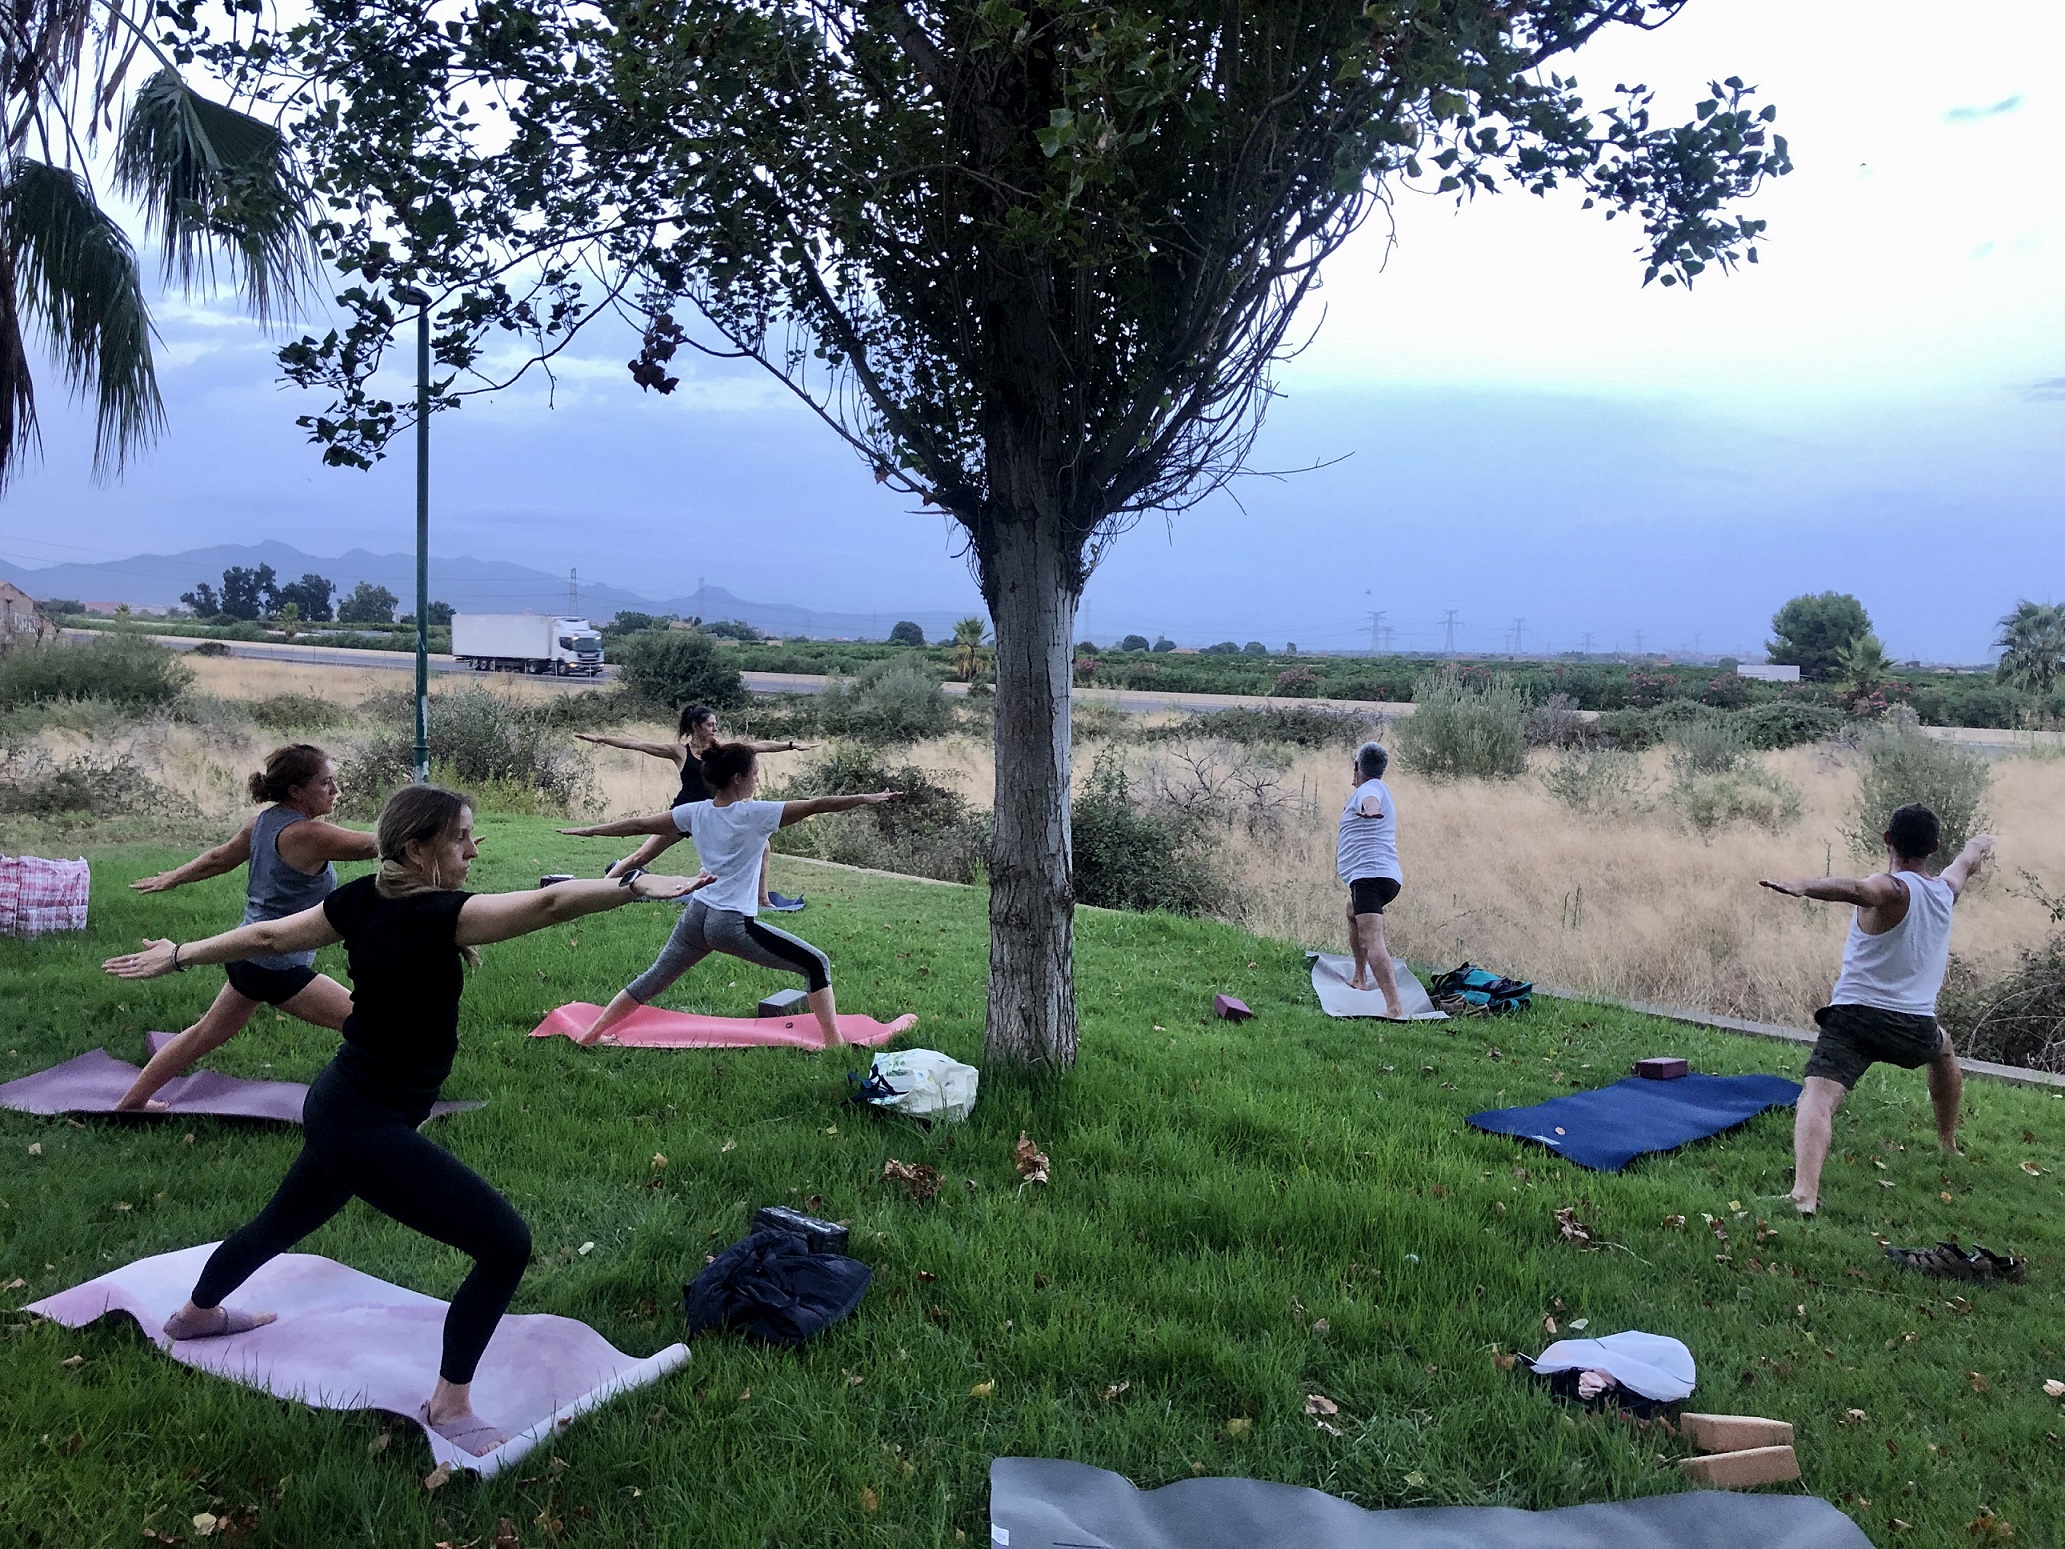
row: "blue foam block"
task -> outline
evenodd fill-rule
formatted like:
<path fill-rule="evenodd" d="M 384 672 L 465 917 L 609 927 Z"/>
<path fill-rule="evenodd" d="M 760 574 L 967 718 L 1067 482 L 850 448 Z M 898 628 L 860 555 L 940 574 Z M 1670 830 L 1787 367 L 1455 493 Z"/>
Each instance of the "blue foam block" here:
<path fill-rule="evenodd" d="M 1534 1141 L 1579 1165 L 1598 1171 L 1617 1172 L 1640 1154 L 1669 1151 L 1734 1128 L 1770 1108 L 1793 1105 L 1802 1089 L 1797 1082 L 1771 1075 L 1718 1076 L 1693 1074 L 1668 1082 L 1631 1077 L 1604 1088 L 1562 1096 L 1528 1107 L 1484 1111 L 1470 1116 L 1467 1122 L 1483 1131 Z"/>

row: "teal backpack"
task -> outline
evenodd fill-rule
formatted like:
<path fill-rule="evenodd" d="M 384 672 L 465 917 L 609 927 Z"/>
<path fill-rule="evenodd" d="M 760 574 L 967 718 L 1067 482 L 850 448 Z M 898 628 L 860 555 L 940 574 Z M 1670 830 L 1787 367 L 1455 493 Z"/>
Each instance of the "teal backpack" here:
<path fill-rule="evenodd" d="M 1439 976 L 1429 989 L 1437 1003 L 1448 996 L 1464 1001 L 1467 1010 L 1488 1014 L 1502 1014 L 1521 1011 L 1531 1007 L 1532 981 L 1518 981 L 1491 973 L 1466 962 L 1458 968 Z"/>

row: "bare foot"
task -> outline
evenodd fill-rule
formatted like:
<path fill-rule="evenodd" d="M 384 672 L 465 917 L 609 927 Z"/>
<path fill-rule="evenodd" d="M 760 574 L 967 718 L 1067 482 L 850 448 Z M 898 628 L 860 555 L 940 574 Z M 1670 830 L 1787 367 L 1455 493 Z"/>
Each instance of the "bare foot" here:
<path fill-rule="evenodd" d="M 1373 978 L 1362 975 L 1355 975 L 1346 980 L 1350 988 L 1361 991 L 1372 990 L 1378 988 Z"/>
<path fill-rule="evenodd" d="M 188 1303 L 169 1318 L 163 1328 L 165 1336 L 175 1342 L 198 1339 L 220 1337 L 245 1332 L 276 1322 L 276 1315 L 270 1312 L 256 1312 L 219 1306 L 211 1309 L 199 1309 Z"/>
<path fill-rule="evenodd" d="M 433 1418 L 430 1404 L 426 1402 L 419 1411 L 419 1419 L 438 1435 L 472 1456 L 480 1457 L 504 1444 L 508 1439 L 507 1432 L 474 1414 L 470 1407 Z"/>
<path fill-rule="evenodd" d="M 1799 1214 L 1806 1217 L 1811 1217 L 1816 1214 L 1818 1206 L 1818 1199 L 1810 1197 L 1804 1198 L 1797 1194 L 1788 1195 Z"/>
<path fill-rule="evenodd" d="M 1949 1156 L 1962 1158 L 1963 1154 L 1957 1143 L 1955 1135 L 1944 1136 L 1939 1134 L 1939 1148 Z"/>
<path fill-rule="evenodd" d="M 147 1099 L 141 1102 L 130 1102 L 125 1098 L 116 1105 L 113 1111 L 118 1113 L 161 1112 L 170 1112 L 169 1103 L 156 1099 Z"/>

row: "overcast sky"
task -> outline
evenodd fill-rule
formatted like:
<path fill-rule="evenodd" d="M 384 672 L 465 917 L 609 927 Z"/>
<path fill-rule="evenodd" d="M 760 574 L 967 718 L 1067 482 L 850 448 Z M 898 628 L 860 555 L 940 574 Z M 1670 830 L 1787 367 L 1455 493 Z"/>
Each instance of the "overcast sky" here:
<path fill-rule="evenodd" d="M 2065 127 L 2065 7 L 2052 0 L 1974 0 L 1954 17 L 1916 0 L 1697 0 L 1659 33 L 1617 36 L 1578 57 L 1575 73 L 1596 102 L 1620 79 L 1658 86 L 1660 112 L 1682 118 L 1709 77 L 1739 73 L 1776 102 L 1799 169 L 1753 201 L 1770 228 L 1759 265 L 1685 289 L 1642 288 L 1636 231 L 1562 198 L 1404 199 L 1331 262 L 1310 351 L 1287 368 L 1257 465 L 1327 468 L 1282 479 L 1255 478 L 1172 522 L 1151 518 L 1116 547 L 1086 594 L 1080 633 L 1100 641 L 1128 631 L 1337 649 L 1368 642 L 1375 610 L 1400 649 L 1441 647 L 1451 609 L 1459 648 L 1543 647 L 1756 649 L 1779 602 L 1801 590 L 1854 590 L 1896 658 L 1984 660 L 1997 617 L 2021 597 L 2065 594 L 2065 187 L 2054 161 Z M 623 337 L 599 337 L 557 374 L 439 419 L 433 456 L 435 552 L 511 559 L 667 596 L 709 581 L 744 597 L 829 609 L 942 609 L 978 602 L 951 530 L 880 492 L 857 459 L 767 380 L 705 369 L 664 400 L 630 384 Z M 115 485 L 87 479 L 87 426 L 45 373 L 45 460 L 0 501 L 0 565 L 96 559 L 274 536 L 321 555 L 412 544 L 413 477 L 407 451 L 371 474 L 324 469 L 292 420 L 322 405 L 276 382 L 269 343 L 227 309 L 166 302 L 158 314 L 171 434 Z"/>

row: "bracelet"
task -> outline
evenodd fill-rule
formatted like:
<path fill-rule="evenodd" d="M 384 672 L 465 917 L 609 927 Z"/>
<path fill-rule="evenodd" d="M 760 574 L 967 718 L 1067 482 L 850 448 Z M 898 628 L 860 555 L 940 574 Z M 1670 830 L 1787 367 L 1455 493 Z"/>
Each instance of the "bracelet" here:
<path fill-rule="evenodd" d="M 636 867 L 619 875 L 617 880 L 620 887 L 628 889 L 632 888 L 637 879 L 647 874 L 646 868 Z"/>
<path fill-rule="evenodd" d="M 185 966 L 180 961 L 180 944 L 175 942 L 173 946 L 172 963 L 172 970 L 178 972 L 185 972 Z"/>

